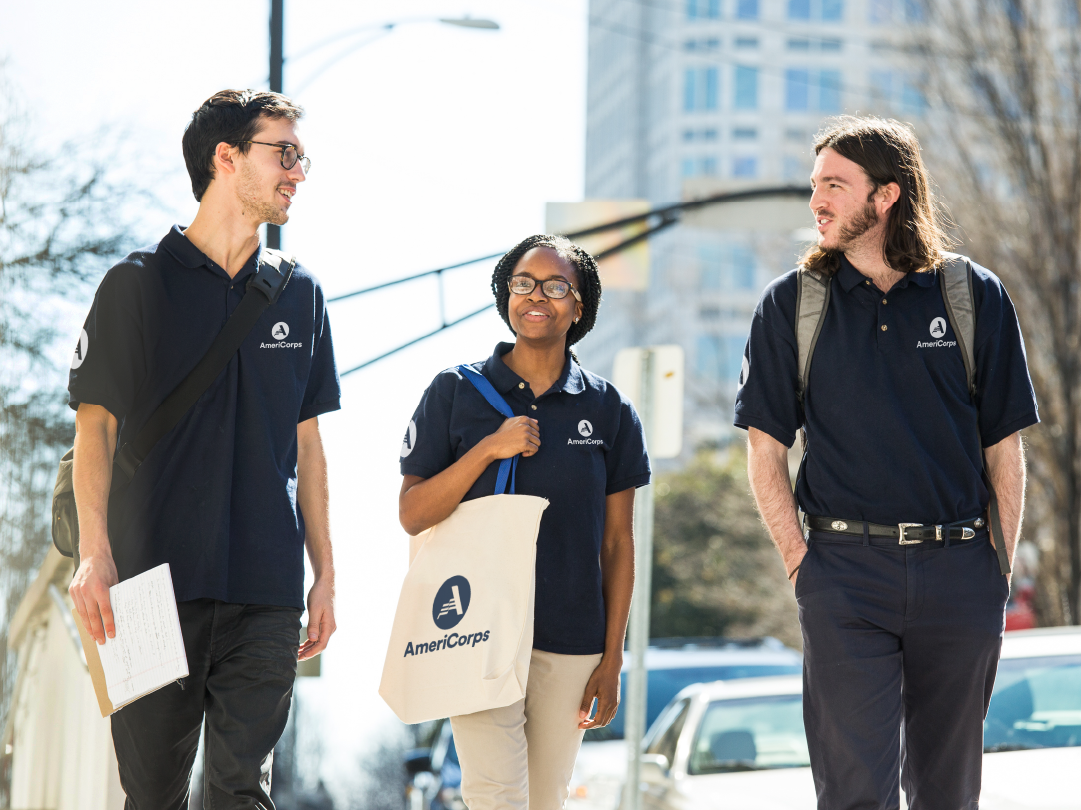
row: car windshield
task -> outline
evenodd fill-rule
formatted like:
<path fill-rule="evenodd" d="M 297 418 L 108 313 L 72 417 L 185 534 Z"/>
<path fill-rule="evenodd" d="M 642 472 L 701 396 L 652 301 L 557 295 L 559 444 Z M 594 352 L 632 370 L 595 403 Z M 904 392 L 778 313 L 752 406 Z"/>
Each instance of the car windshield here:
<path fill-rule="evenodd" d="M 668 703 L 685 687 L 697 683 L 765 676 L 800 674 L 803 666 L 799 663 L 775 665 L 723 665 L 649 670 L 647 682 L 647 708 L 646 729 L 650 727 Z M 594 741 L 620 740 L 624 738 L 624 712 L 622 702 L 613 720 L 607 727 L 587 731 L 584 738 L 585 742 Z M 621 676 L 621 697 L 626 695 L 626 671 Z"/>
<path fill-rule="evenodd" d="M 703 774 L 809 766 L 809 755 L 803 720 L 801 695 L 782 695 L 715 701 L 709 705 L 697 730 L 688 765 L 688 774 Z"/>
<path fill-rule="evenodd" d="M 1081 746 L 1081 655 L 1017 659 L 1003 659 L 1000 663 L 984 726 L 984 743 L 986 752 L 1044 748 Z"/>

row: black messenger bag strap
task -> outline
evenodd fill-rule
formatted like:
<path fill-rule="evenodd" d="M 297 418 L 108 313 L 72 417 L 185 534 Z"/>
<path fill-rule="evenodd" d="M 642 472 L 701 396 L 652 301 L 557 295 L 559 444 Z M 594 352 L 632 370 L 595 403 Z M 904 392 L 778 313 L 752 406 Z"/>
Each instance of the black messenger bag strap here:
<path fill-rule="evenodd" d="M 196 366 L 157 408 L 132 441 L 123 445 L 114 459 L 114 481 L 119 471 L 122 482 L 129 483 L 138 468 L 157 442 L 176 426 L 226 367 L 264 311 L 277 300 L 291 277 L 296 262 L 295 257 L 289 257 L 278 251 L 264 248 L 257 273 L 249 280 L 244 298 L 230 317 L 204 356 Z"/>

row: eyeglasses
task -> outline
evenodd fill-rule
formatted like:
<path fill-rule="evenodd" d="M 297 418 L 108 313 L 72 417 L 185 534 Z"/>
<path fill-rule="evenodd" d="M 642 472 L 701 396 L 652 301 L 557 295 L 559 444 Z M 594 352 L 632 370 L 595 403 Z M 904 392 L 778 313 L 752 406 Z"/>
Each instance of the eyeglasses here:
<path fill-rule="evenodd" d="M 311 162 L 309 157 L 298 155 L 296 147 L 291 144 L 269 143 L 246 140 L 241 142 L 270 146 L 281 150 L 281 163 L 282 167 L 288 170 L 293 168 L 299 160 L 305 174 L 309 173 Z"/>
<path fill-rule="evenodd" d="M 545 296 L 552 299 L 561 299 L 566 297 L 571 292 L 579 303 L 583 300 L 577 290 L 568 282 L 557 279 L 549 279 L 541 283 L 541 289 Z M 511 292 L 518 295 L 528 295 L 534 290 L 538 282 L 530 276 L 517 275 L 510 278 L 508 282 L 508 287 Z"/>

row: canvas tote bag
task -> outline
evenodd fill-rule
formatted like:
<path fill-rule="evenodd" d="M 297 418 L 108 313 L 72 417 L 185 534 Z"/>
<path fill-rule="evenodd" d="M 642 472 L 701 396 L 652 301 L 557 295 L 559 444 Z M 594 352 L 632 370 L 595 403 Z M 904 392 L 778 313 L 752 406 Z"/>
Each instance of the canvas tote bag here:
<path fill-rule="evenodd" d="M 501 461 L 494 495 L 461 503 L 447 519 L 410 540 L 411 562 L 400 594 L 378 693 L 402 721 L 410 724 L 510 705 L 525 696 L 533 636 L 536 540 L 547 499 L 514 493 L 517 457 Z M 458 366 L 459 373 L 476 386 L 488 402 L 509 419 L 515 415 L 485 377 L 465 366 Z"/>

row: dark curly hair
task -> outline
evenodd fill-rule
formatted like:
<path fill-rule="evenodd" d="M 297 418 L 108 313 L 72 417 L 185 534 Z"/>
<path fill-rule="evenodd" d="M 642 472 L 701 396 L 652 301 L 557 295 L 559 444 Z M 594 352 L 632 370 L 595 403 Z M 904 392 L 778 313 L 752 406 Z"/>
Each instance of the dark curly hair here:
<path fill-rule="evenodd" d="M 563 236 L 544 234 L 538 234 L 526 238 L 504 255 L 497 264 L 493 272 L 491 285 L 499 314 L 510 329 L 517 336 L 509 320 L 508 309 L 510 293 L 508 282 L 520 260 L 529 250 L 539 247 L 549 247 L 574 267 L 577 278 L 576 288 L 582 299 L 582 315 L 578 322 L 571 325 L 566 337 L 566 344 L 568 348 L 583 338 L 594 326 L 601 299 L 602 289 L 596 260 L 589 253 Z"/>

